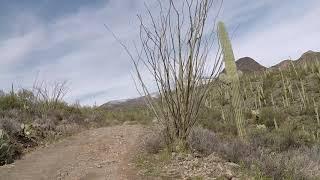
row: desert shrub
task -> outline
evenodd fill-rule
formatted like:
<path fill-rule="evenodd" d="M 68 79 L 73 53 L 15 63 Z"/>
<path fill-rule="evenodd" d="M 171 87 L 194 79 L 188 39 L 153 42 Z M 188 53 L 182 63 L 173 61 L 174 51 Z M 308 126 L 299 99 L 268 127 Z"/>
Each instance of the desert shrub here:
<path fill-rule="evenodd" d="M 222 156 L 226 159 L 231 162 L 239 163 L 246 162 L 242 160 L 244 157 L 248 158 L 247 161 L 250 162 L 252 161 L 252 156 L 254 156 L 257 152 L 248 144 L 241 141 L 239 140 L 241 139 L 235 139 L 227 141 L 221 143 L 218 153 L 219 152 L 221 156 Z"/>
<path fill-rule="evenodd" d="M 16 134 L 21 131 L 21 124 L 16 120 L 18 119 L 4 118 L 0 118 L 0 129 L 4 130 L 9 136 L 14 136 Z"/>
<path fill-rule="evenodd" d="M 260 129 L 255 131 L 255 133 L 251 132 L 249 138 L 250 142 L 246 143 L 235 138 L 230 139 L 222 138 L 211 131 L 201 128 L 194 128 L 190 136 L 188 141 L 191 148 L 192 149 L 204 155 L 208 155 L 212 153 L 217 153 L 228 161 L 241 164 L 246 168 L 254 172 L 257 171 L 262 174 L 262 176 L 277 180 L 288 179 L 316 179 L 320 177 L 320 146 L 308 147 L 301 144 L 297 144 L 294 139 L 293 140 L 287 139 L 293 136 L 287 136 L 280 140 L 281 134 L 275 134 L 277 131 L 269 132 L 267 129 L 263 130 Z"/>
<path fill-rule="evenodd" d="M 286 118 L 285 114 L 282 112 L 280 112 L 272 107 L 264 107 L 266 108 L 262 108 L 260 112 L 259 117 L 256 122 L 258 124 L 263 124 L 270 129 L 274 129 L 275 127 L 274 121 L 275 119 L 278 124 L 278 125 L 282 123 Z"/>
<path fill-rule="evenodd" d="M 225 157 L 228 161 L 235 162 L 240 162 L 241 158 L 244 156 L 248 156 L 252 153 L 251 151 L 251 147 L 247 144 L 243 143 L 240 139 L 234 138 L 236 139 L 223 139 L 218 136 L 213 132 L 209 130 L 198 127 L 193 129 L 188 140 L 190 146 L 192 150 L 193 150 L 204 155 L 209 155 L 215 152 L 219 153 L 221 156 Z"/>
<path fill-rule="evenodd" d="M 283 129 L 267 131 L 267 130 L 264 131 L 259 129 L 251 130 L 249 134 L 251 144 L 256 147 L 261 147 L 270 149 L 277 152 L 281 152 L 306 146 L 310 147 L 315 144 L 315 141 L 312 135 L 303 131 L 296 131 L 298 130 L 293 131 L 289 126 L 288 129 Z"/>
<path fill-rule="evenodd" d="M 299 180 L 308 179 L 316 179 L 320 177 L 319 171 L 320 163 L 319 158 L 314 159 L 315 156 L 320 156 L 319 151 L 309 148 L 304 147 L 297 150 L 289 150 L 280 152 L 276 152 L 266 148 L 260 147 L 250 144 L 245 144 L 240 141 L 229 141 L 222 143 L 219 153 L 228 160 L 232 162 L 238 163 L 243 165 L 247 168 L 253 171 L 259 170 L 264 177 L 268 177 L 272 179 L 278 180 L 287 179 L 295 179 Z"/>
<path fill-rule="evenodd" d="M 272 130 L 255 128 L 255 130 L 251 130 L 248 137 L 250 142 L 244 142 L 236 138 L 228 138 L 225 136 L 221 136 L 209 130 L 197 127 L 192 130 L 188 139 L 188 144 L 191 150 L 199 153 L 205 156 L 216 153 L 228 161 L 240 164 L 254 174 L 257 172 L 263 177 L 277 180 L 288 179 L 295 179 L 299 180 L 310 179 L 318 179 L 320 176 L 320 146 L 318 145 L 308 147 L 305 143 L 305 139 L 299 143 L 298 139 L 302 137 L 298 134 L 294 135 L 292 134 L 294 127 L 289 127 L 288 130 Z M 165 148 L 165 145 L 163 137 L 160 132 L 152 131 L 148 133 L 144 142 L 144 147 L 147 152 L 152 153 L 158 153 Z"/>
<path fill-rule="evenodd" d="M 10 156 L 5 156 L 14 159 L 19 158 L 22 153 L 26 150 L 50 141 L 58 139 L 61 137 L 72 135 L 85 129 L 96 127 L 106 126 L 112 124 L 107 121 L 107 111 L 94 107 L 82 107 L 79 105 L 70 105 L 63 101 L 62 97 L 51 99 L 44 94 L 39 99 L 39 95 L 35 95 L 33 91 L 22 89 L 15 92 L 13 91 L 9 94 L 3 93 L 0 97 L 0 128 L 8 135 L 10 147 Z M 46 93 L 46 89 L 38 89 L 35 93 L 39 92 Z M 135 116 L 137 119 L 141 117 Z M 4 164 L 2 160 L 0 164 Z"/>
<path fill-rule="evenodd" d="M 115 119 L 109 119 L 107 115 L 108 112 L 102 109 L 81 109 L 82 113 L 86 115 L 84 122 L 90 126 L 91 125 L 95 127 L 108 126 L 113 124 L 114 120 Z"/>
<path fill-rule="evenodd" d="M 36 98 L 33 93 L 33 92 L 26 89 L 23 89 L 19 90 L 16 94 L 16 95 L 18 98 L 20 103 L 23 107 L 23 110 L 31 113 L 34 113 L 35 109 Z"/>
<path fill-rule="evenodd" d="M 232 113 L 230 113 L 230 107 L 223 109 L 225 110 L 224 115 L 225 115 L 225 119 L 222 118 L 222 114 L 221 111 L 216 108 L 215 109 L 203 108 L 202 109 L 199 114 L 199 120 L 198 125 L 199 125 L 205 128 L 213 131 L 217 133 L 222 133 L 226 135 L 235 136 L 237 136 L 237 128 L 235 123 L 233 120 Z"/>
<path fill-rule="evenodd" d="M 152 130 L 146 134 L 146 135 L 143 139 L 143 147 L 146 152 L 154 154 L 158 153 L 163 149 L 164 149 L 166 144 L 164 139 L 163 132 L 161 129 L 162 128 L 152 128 Z"/>
<path fill-rule="evenodd" d="M 32 122 L 33 126 L 40 128 L 42 131 L 46 131 L 55 130 L 57 124 L 57 120 L 53 118 L 47 117 L 49 118 L 39 118 L 35 119 L 33 123 Z"/>
<path fill-rule="evenodd" d="M 203 128 L 195 127 L 190 134 L 189 138 L 188 139 L 188 143 L 190 147 L 193 151 L 196 151 L 203 154 L 208 155 L 217 150 L 218 148 L 219 139 L 218 138 L 213 132 Z"/>
<path fill-rule="evenodd" d="M 307 107 L 299 111 L 301 113 L 298 115 L 303 116 L 303 115 L 310 116 L 314 116 L 314 108 L 313 104 L 307 104 Z"/>
<path fill-rule="evenodd" d="M 266 176 L 276 180 L 289 179 L 301 180 L 308 179 L 318 179 L 320 176 L 320 164 L 319 157 L 320 153 L 319 151 L 319 147 L 314 147 L 312 148 L 302 148 L 294 150 L 287 151 L 279 153 L 260 153 L 260 155 L 255 157 L 255 163 L 259 168 L 262 173 Z M 317 156 L 319 158 L 314 158 Z"/>
<path fill-rule="evenodd" d="M 299 107 L 295 105 L 293 105 L 289 107 L 284 110 L 283 111 L 282 113 L 287 115 L 288 116 L 292 117 L 296 117 L 301 115 L 301 112 Z"/>
<path fill-rule="evenodd" d="M 13 152 L 12 147 L 10 143 L 9 137 L 1 128 L 0 130 L 0 165 L 2 165 L 10 163 L 13 161 Z"/>
<path fill-rule="evenodd" d="M 11 95 L 6 94 L 5 96 L 1 96 L 0 99 L 0 109 L 4 110 L 15 109 L 19 109 L 23 108 L 23 105 L 19 99 L 15 94 L 9 94 Z"/>
<path fill-rule="evenodd" d="M 23 150 L 21 146 L 15 142 L 13 140 L 4 130 L 0 128 L 0 166 L 6 164 L 12 163 L 14 159 L 15 159 L 21 156 Z"/>

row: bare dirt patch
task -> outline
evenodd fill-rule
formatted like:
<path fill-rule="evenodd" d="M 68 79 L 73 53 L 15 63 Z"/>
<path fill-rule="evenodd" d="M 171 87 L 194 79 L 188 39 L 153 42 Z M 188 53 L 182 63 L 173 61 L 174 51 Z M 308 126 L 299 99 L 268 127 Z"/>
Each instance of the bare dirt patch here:
<path fill-rule="evenodd" d="M 133 165 L 129 163 L 135 152 L 137 152 L 139 137 L 144 133 L 144 128 L 138 125 L 124 125 L 122 126 L 108 127 L 86 131 L 44 148 L 40 148 L 32 153 L 28 154 L 21 159 L 10 165 L 0 167 L 0 179 L 9 180 L 22 180 L 44 180 L 51 179 L 82 180 L 128 179 L 139 179 L 135 174 Z"/>

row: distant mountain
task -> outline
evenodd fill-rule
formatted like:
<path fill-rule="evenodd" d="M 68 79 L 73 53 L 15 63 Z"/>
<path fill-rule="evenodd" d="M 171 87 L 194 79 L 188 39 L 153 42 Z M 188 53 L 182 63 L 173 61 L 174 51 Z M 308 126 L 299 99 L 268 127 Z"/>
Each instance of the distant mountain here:
<path fill-rule="evenodd" d="M 146 106 L 145 97 L 146 96 L 142 96 L 140 97 L 129 99 L 118 100 L 110 101 L 100 106 L 100 108 L 109 109 L 120 109 L 126 107 L 124 108 L 137 107 L 144 107 Z M 156 98 L 159 96 L 155 93 L 151 94 L 152 98 Z"/>
<path fill-rule="evenodd" d="M 265 69 L 268 69 L 257 62 L 253 59 L 249 57 L 243 57 L 236 61 L 237 69 L 245 73 L 255 72 L 267 70 Z"/>
<path fill-rule="evenodd" d="M 137 107 L 144 106 L 145 104 L 144 97 L 136 97 L 138 98 L 128 99 L 118 100 L 110 101 L 100 106 L 102 108 L 106 109 L 110 109 L 126 107 Z"/>
<path fill-rule="evenodd" d="M 309 63 L 319 61 L 320 63 L 320 52 L 309 51 L 305 53 L 296 61 L 296 62 L 300 64 L 307 63 Z"/>
<path fill-rule="evenodd" d="M 295 60 L 285 60 L 276 65 L 271 67 L 272 69 L 276 69 L 280 68 L 283 69 L 288 67 L 292 64 L 296 65 L 300 64 L 309 63 L 313 63 L 317 61 L 320 62 L 320 52 L 310 51 L 308 51 L 302 55 L 299 59 Z"/>
<path fill-rule="evenodd" d="M 244 73 L 247 73 L 258 72 L 266 70 L 267 68 L 260 64 L 256 61 L 250 57 L 244 57 L 242 58 L 241 58 L 236 61 L 236 65 L 238 70 Z M 225 73 L 225 70 L 223 70 L 222 73 Z"/>

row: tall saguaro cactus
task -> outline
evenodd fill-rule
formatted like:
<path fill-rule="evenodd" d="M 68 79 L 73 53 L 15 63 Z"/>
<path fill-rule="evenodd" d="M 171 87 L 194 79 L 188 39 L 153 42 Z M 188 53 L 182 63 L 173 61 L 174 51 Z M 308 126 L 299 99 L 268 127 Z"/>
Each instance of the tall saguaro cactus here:
<path fill-rule="evenodd" d="M 225 26 L 223 22 L 219 22 L 218 25 L 218 31 L 220 42 L 222 49 L 224 58 L 226 74 L 229 79 L 231 83 L 232 101 L 232 107 L 234 110 L 234 114 L 238 131 L 238 135 L 239 135 L 241 139 L 245 140 L 246 133 L 244 127 L 244 118 L 242 110 L 242 106 L 241 104 L 242 102 L 240 92 L 240 83 L 236 65 L 231 43 L 227 32 Z"/>

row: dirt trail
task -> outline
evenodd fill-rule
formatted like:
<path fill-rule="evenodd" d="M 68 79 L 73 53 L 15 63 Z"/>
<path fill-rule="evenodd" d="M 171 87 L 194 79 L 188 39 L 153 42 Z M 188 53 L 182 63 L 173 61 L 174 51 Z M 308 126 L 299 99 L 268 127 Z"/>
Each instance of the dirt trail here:
<path fill-rule="evenodd" d="M 123 126 L 109 127 L 86 131 L 45 148 L 41 148 L 27 155 L 21 160 L 16 161 L 13 165 L 11 165 L 0 167 L 0 180 L 52 180 L 60 179 L 71 180 L 102 180 L 109 179 L 113 180 L 132 179 L 138 179 L 133 171 L 130 163 L 130 159 L 136 150 L 139 139 L 143 132 L 143 128 L 137 125 L 129 126 L 125 125 Z"/>

